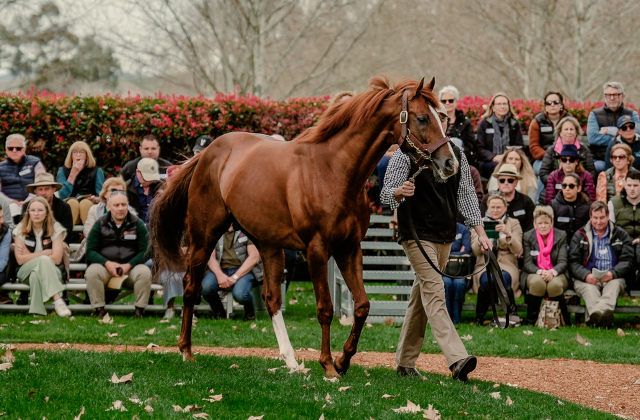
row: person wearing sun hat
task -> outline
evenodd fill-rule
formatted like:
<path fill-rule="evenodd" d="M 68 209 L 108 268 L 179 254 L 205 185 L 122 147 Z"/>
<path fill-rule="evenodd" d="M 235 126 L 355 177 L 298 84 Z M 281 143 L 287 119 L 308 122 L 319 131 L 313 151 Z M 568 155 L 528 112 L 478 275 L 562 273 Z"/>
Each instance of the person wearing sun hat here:
<path fill-rule="evenodd" d="M 126 182 L 127 186 L 127 195 L 130 205 L 136 212 L 139 218 L 144 221 L 145 225 L 148 225 L 148 213 L 151 202 L 156 195 L 161 184 L 159 170 L 159 165 L 156 160 L 149 158 L 141 158 L 137 165 L 136 176 Z"/>
<path fill-rule="evenodd" d="M 26 186 L 26 190 L 31 194 L 42 197 L 47 201 L 52 211 L 55 221 L 59 223 L 69 232 L 73 232 L 73 215 L 69 204 L 55 196 L 55 192 L 59 191 L 64 186 L 55 180 L 54 175 L 46 172 L 36 174 L 35 178 L 35 182 Z M 27 203 L 23 204 L 23 215 L 26 210 Z M 70 235 L 66 234 L 65 243 L 69 241 Z"/>

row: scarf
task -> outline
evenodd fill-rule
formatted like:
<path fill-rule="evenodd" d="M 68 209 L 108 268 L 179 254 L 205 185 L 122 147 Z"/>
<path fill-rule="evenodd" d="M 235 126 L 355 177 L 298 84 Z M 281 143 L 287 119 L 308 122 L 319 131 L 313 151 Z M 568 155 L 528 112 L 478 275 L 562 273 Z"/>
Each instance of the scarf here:
<path fill-rule="evenodd" d="M 510 141 L 509 135 L 509 131 L 508 122 L 512 114 L 508 113 L 503 120 L 499 120 L 494 113 L 492 120 L 492 126 L 494 130 L 493 143 L 493 153 L 497 155 L 503 154 Z"/>
<path fill-rule="evenodd" d="M 537 263 L 538 267 L 544 270 L 548 270 L 553 269 L 553 264 L 551 258 L 551 252 L 553 247 L 554 237 L 554 233 L 552 228 L 550 232 L 547 236 L 547 242 L 545 246 L 544 241 L 540 233 L 536 230 L 537 241 L 539 249 L 539 253 L 537 257 Z"/>

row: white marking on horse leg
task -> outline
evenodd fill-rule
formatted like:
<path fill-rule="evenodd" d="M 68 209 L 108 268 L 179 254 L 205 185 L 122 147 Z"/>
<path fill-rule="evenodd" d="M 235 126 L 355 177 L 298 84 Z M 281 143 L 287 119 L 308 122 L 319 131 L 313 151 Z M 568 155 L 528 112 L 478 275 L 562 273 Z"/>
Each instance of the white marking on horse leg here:
<path fill-rule="evenodd" d="M 294 351 L 289 339 L 284 322 L 281 310 L 279 310 L 272 316 L 272 322 L 275 334 L 279 345 L 280 353 L 280 357 L 290 369 L 298 367 L 297 361 L 295 360 Z"/>

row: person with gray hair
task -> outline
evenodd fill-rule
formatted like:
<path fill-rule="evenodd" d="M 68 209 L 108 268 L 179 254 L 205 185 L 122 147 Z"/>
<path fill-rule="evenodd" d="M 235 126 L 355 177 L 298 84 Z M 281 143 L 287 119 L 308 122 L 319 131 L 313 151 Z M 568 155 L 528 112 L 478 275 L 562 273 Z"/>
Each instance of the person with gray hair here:
<path fill-rule="evenodd" d="M 470 165 L 476 166 L 477 154 L 474 130 L 472 124 L 463 111 L 458 109 L 459 92 L 457 88 L 449 85 L 442 88 L 438 94 L 439 101 L 443 104 L 447 112 L 448 118 L 448 125 L 446 129 L 446 135 L 450 137 L 461 149 L 465 154 Z"/>
<path fill-rule="evenodd" d="M 20 215 L 22 205 L 26 202 L 30 201 L 35 195 L 28 192 L 26 186 L 34 183 L 36 174 L 47 172 L 40 159 L 34 156 L 26 154 L 26 138 L 21 134 L 10 134 L 6 139 L 5 146 L 6 159 L 0 163 L 0 196 L 5 199 L 10 205 L 12 216 Z"/>
<path fill-rule="evenodd" d="M 640 117 L 637 111 L 624 106 L 625 95 L 622 83 L 611 81 L 603 84 L 604 97 L 605 105 L 592 111 L 589 115 L 587 126 L 587 134 L 591 151 L 594 157 L 595 166 L 598 173 L 605 169 L 605 155 L 608 145 L 616 136 L 618 132 L 617 123 L 619 118 L 624 115 L 630 115 L 635 124 L 635 131 L 640 134 Z"/>

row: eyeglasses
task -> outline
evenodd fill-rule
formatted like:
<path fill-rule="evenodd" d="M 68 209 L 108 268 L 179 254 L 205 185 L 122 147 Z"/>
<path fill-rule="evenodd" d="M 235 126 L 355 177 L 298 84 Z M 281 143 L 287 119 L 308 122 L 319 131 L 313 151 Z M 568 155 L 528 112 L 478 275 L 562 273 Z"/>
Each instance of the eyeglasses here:
<path fill-rule="evenodd" d="M 555 100 L 553 101 L 545 101 L 545 104 L 546 106 L 559 105 L 562 103 L 560 100 Z"/>
<path fill-rule="evenodd" d="M 620 129 L 621 131 L 625 131 L 634 130 L 635 128 L 635 124 L 624 124 Z"/>
<path fill-rule="evenodd" d="M 126 196 L 127 195 L 126 191 L 113 189 L 110 189 L 109 192 L 111 192 L 111 195 L 114 195 L 121 194 Z"/>
<path fill-rule="evenodd" d="M 513 178 L 502 178 L 498 181 L 502 184 L 506 182 L 510 183 L 508 184 L 513 184 L 516 180 Z"/>
<path fill-rule="evenodd" d="M 455 101 L 455 99 L 443 99 L 440 101 L 444 104 L 453 104 Z"/>
<path fill-rule="evenodd" d="M 21 151 L 25 148 L 23 147 L 7 147 L 5 148 L 9 151 Z"/>
<path fill-rule="evenodd" d="M 42 213 L 46 212 L 46 209 L 37 209 L 33 208 L 35 209 L 29 209 L 29 213 Z"/>
<path fill-rule="evenodd" d="M 604 97 L 607 98 L 611 99 L 619 97 L 623 94 L 621 93 L 616 93 L 612 94 L 604 94 Z"/>
<path fill-rule="evenodd" d="M 575 163 L 577 159 L 578 158 L 572 157 L 562 157 L 560 158 L 561 162 L 565 163 L 569 162 L 570 163 Z"/>
<path fill-rule="evenodd" d="M 611 155 L 611 160 L 625 160 L 627 159 L 627 155 L 626 154 L 624 155 Z"/>
<path fill-rule="evenodd" d="M 563 189 L 567 189 L 567 188 L 572 190 L 573 189 L 577 187 L 577 184 L 567 184 L 563 183 L 562 186 Z"/>
<path fill-rule="evenodd" d="M 74 154 L 86 154 L 86 151 L 84 150 L 75 150 L 71 153 Z"/>

